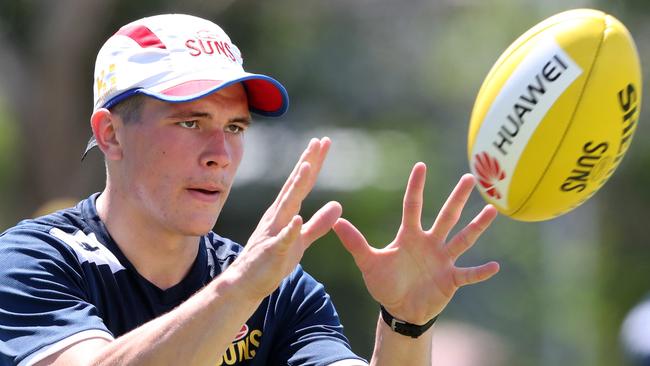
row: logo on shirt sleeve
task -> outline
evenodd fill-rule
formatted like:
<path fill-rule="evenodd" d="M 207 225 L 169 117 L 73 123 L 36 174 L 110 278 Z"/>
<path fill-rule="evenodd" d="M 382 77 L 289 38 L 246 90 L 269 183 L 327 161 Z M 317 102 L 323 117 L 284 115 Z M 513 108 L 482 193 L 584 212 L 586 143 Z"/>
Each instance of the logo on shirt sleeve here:
<path fill-rule="evenodd" d="M 111 251 L 98 241 L 94 232 L 87 235 L 81 230 L 77 231 L 74 235 L 67 233 L 58 228 L 52 228 L 49 233 L 53 236 L 59 239 L 69 246 L 75 253 L 80 264 L 87 262 L 99 265 L 108 265 L 113 274 L 125 269 Z"/>

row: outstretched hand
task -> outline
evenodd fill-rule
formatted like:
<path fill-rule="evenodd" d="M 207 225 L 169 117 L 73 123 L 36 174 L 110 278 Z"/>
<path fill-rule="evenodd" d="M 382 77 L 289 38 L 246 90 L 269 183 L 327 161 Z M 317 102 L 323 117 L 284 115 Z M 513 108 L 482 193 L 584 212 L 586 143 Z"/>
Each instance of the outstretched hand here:
<path fill-rule="evenodd" d="M 490 262 L 476 267 L 462 268 L 455 266 L 456 260 L 471 247 L 496 216 L 497 210 L 488 204 L 471 222 L 448 241 L 447 237 L 460 218 L 464 206 L 474 186 L 474 177 L 469 174 L 463 175 L 441 210 L 432 227 L 424 231 L 421 225 L 426 168 L 422 162 L 413 167 L 404 196 L 402 222 L 395 239 L 383 249 L 376 249 L 369 245 L 361 232 L 345 219 L 339 219 L 334 226 L 334 230 L 347 250 L 351 253 L 362 274 L 370 294 L 396 318 L 415 324 L 423 324 L 441 312 L 459 287 L 487 280 L 499 271 L 499 265 L 495 262 Z"/>
<path fill-rule="evenodd" d="M 232 267 L 239 269 L 241 274 L 246 277 L 245 283 L 251 297 L 261 299 L 275 290 L 280 283 L 296 266 L 311 243 L 328 232 L 341 214 L 341 205 L 336 202 L 330 202 L 321 207 L 305 224 L 299 213 L 302 202 L 312 190 L 331 144 L 329 138 L 325 137 L 321 139 L 312 139 L 285 183 L 276 199 L 264 214 L 255 230 L 249 239 L 243 252 L 233 264 Z"/>

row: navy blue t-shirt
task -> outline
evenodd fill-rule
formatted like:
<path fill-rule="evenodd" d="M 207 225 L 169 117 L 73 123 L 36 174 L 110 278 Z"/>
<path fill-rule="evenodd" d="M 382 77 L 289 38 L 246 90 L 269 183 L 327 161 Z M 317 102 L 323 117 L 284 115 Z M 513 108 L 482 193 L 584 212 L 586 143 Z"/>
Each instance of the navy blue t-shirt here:
<path fill-rule="evenodd" d="M 226 269 L 242 250 L 241 246 L 212 232 L 201 238 L 198 254 L 189 272 L 181 282 L 166 290 L 161 290 L 139 274 L 114 242 L 97 214 L 95 203 L 97 193 L 73 207 L 33 220 L 25 220 L 0 235 L 0 365 L 30 365 L 80 340 L 96 337 L 112 340 L 176 307 Z M 323 287 L 298 266 L 272 294 L 266 298 L 237 335 L 217 365 L 331 365 L 366 365 L 351 350 L 333 305 Z"/>

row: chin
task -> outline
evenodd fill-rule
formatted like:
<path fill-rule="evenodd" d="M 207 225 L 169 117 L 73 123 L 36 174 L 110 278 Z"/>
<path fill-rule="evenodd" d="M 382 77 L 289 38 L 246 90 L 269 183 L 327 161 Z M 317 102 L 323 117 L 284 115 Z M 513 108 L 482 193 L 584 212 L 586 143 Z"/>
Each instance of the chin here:
<path fill-rule="evenodd" d="M 205 235 L 213 229 L 216 223 L 216 217 L 212 218 L 198 218 L 185 221 L 185 225 L 179 225 L 177 228 L 179 232 L 183 235 L 188 236 L 201 236 Z"/>

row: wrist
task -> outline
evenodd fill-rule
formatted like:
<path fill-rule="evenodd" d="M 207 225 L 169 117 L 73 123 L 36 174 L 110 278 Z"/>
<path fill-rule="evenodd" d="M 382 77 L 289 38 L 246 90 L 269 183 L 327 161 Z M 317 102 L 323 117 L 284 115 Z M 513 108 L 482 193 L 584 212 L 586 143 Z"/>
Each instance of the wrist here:
<path fill-rule="evenodd" d="M 250 281 L 246 280 L 245 273 L 231 266 L 212 280 L 211 284 L 213 296 L 219 299 L 218 302 L 225 302 L 231 304 L 238 304 L 243 307 L 258 306 L 265 296 L 258 294 L 254 291 L 249 290 Z"/>
<path fill-rule="evenodd" d="M 425 323 L 423 324 L 416 324 L 410 323 L 395 317 L 391 314 L 381 305 L 380 306 L 381 317 L 388 326 L 392 331 L 413 338 L 417 338 L 423 334 L 434 324 L 438 317 L 437 315 Z"/>

